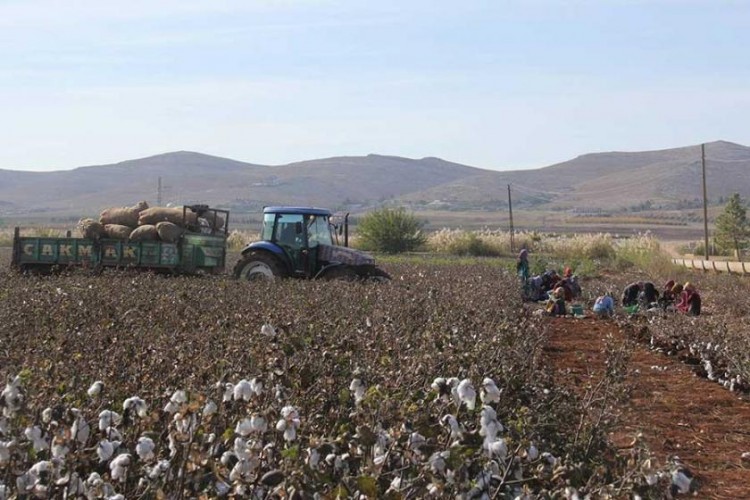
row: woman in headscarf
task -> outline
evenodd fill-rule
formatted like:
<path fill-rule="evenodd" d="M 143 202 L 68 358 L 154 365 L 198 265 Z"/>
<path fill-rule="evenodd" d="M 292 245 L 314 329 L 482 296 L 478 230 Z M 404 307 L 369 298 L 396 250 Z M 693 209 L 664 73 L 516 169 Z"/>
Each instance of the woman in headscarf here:
<path fill-rule="evenodd" d="M 524 248 L 520 252 L 518 256 L 517 263 L 517 272 L 522 282 L 524 283 L 528 280 L 529 276 L 528 250 Z"/>
<path fill-rule="evenodd" d="M 699 316 L 701 313 L 701 299 L 700 295 L 693 285 L 688 281 L 684 286 L 680 296 L 680 300 L 676 307 L 681 312 L 694 316 Z"/>
<path fill-rule="evenodd" d="M 643 287 L 643 282 L 635 282 L 630 284 L 624 289 L 622 297 L 622 306 L 626 307 L 636 305 L 638 302 L 638 297 Z"/>
<path fill-rule="evenodd" d="M 682 290 L 682 284 L 676 285 L 674 280 L 670 279 L 665 284 L 663 288 L 661 296 L 658 302 L 661 307 L 666 310 L 669 306 L 673 306 L 676 301 L 679 297 Z"/>
<path fill-rule="evenodd" d="M 651 305 L 658 301 L 659 293 L 655 286 L 652 282 L 643 282 L 640 298 L 644 306 L 647 308 L 651 307 Z"/>
<path fill-rule="evenodd" d="M 546 309 L 549 314 L 553 316 L 563 316 L 566 314 L 565 299 L 565 292 L 562 287 L 558 287 L 551 293 Z"/>

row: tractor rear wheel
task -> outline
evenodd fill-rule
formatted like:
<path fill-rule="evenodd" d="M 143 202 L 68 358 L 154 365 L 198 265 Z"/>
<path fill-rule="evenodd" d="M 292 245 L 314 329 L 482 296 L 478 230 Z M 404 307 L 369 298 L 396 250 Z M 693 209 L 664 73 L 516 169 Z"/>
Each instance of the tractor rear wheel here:
<path fill-rule="evenodd" d="M 235 278 L 250 281 L 274 281 L 275 279 L 285 277 L 286 273 L 277 259 L 268 253 L 255 251 L 251 251 L 241 259 L 234 267 L 233 274 Z"/>

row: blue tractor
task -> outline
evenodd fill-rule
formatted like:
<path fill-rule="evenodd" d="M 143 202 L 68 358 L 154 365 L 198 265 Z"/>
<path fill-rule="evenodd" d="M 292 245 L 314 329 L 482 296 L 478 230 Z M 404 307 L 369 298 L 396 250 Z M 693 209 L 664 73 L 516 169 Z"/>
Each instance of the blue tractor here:
<path fill-rule="evenodd" d="M 285 277 L 353 280 L 368 279 L 380 281 L 391 279 L 388 274 L 376 266 L 375 261 L 372 257 L 364 253 L 347 247 L 348 241 L 348 221 L 346 217 L 340 225 L 335 225 L 332 220 L 333 214 L 327 209 L 304 207 L 276 207 L 264 207 L 261 241 L 254 242 L 242 250 L 242 257 L 234 268 L 234 276 L 239 279 L 250 280 L 272 280 Z M 337 245 L 338 237 L 342 233 L 346 234 L 344 246 Z"/>

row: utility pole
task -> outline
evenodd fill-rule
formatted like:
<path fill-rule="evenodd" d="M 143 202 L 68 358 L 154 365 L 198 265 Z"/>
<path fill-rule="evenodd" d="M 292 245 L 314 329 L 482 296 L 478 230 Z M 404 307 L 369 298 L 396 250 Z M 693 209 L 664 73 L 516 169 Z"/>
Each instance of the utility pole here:
<path fill-rule="evenodd" d="M 158 177 L 157 192 L 157 196 L 156 205 L 158 206 L 162 206 L 164 192 L 170 189 L 170 186 L 163 185 L 161 176 Z"/>
<path fill-rule="evenodd" d="M 514 233 L 513 214 L 512 210 L 511 189 L 511 185 L 509 184 L 507 185 L 508 191 L 509 217 L 510 229 L 510 248 L 512 253 L 516 252 L 515 251 L 514 246 Z"/>
<path fill-rule="evenodd" d="M 706 260 L 710 260 L 709 251 L 708 226 L 707 215 L 707 199 L 706 176 L 705 151 L 705 144 L 701 144 L 702 172 L 703 205 L 704 217 L 704 238 L 705 256 Z"/>

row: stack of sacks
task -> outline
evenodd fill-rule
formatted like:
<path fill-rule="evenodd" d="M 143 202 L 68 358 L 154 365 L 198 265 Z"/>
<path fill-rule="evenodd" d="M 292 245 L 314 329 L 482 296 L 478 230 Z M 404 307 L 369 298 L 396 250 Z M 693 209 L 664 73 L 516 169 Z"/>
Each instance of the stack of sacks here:
<path fill-rule="evenodd" d="M 84 238 L 97 240 L 101 238 L 117 239 L 123 241 L 162 241 L 175 244 L 180 238 L 186 229 L 183 225 L 189 227 L 199 226 L 211 232 L 223 228 L 225 221 L 219 214 L 209 213 L 199 219 L 197 214 L 190 209 L 186 210 L 183 217 L 183 207 L 149 207 L 146 201 L 142 201 L 131 207 L 123 207 L 109 208 L 102 211 L 98 222 L 92 219 L 81 219 L 78 224 L 78 230 Z"/>

